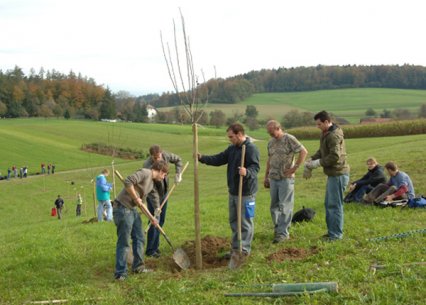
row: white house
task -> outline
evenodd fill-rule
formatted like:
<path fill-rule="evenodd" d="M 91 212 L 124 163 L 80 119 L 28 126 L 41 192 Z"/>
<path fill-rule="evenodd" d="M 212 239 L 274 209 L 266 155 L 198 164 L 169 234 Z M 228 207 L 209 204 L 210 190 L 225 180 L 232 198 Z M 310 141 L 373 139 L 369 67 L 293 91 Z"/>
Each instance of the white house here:
<path fill-rule="evenodd" d="M 147 105 L 146 107 L 147 113 L 149 115 L 147 115 L 149 119 L 153 119 L 157 114 L 157 110 L 151 105 Z"/>

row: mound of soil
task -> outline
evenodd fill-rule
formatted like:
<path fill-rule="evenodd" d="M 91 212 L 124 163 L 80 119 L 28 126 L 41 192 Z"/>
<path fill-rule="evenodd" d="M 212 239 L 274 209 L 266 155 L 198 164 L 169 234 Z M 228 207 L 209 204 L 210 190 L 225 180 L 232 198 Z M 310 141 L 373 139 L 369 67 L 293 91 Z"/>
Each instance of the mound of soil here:
<path fill-rule="evenodd" d="M 203 265 L 203 269 L 209 269 L 222 267 L 227 265 L 228 261 L 222 256 L 229 251 L 230 247 L 230 243 L 229 239 L 221 237 L 206 235 L 201 241 L 202 259 Z M 191 268 L 195 268 L 195 241 L 186 241 L 182 247 L 182 248 L 187 254 L 191 262 Z"/>
<path fill-rule="evenodd" d="M 282 262 L 286 260 L 299 260 L 315 254 L 319 251 L 317 247 L 313 247 L 309 249 L 299 248 L 290 248 L 280 249 L 280 250 L 276 252 L 271 254 L 267 257 L 268 261 L 277 262 Z"/>

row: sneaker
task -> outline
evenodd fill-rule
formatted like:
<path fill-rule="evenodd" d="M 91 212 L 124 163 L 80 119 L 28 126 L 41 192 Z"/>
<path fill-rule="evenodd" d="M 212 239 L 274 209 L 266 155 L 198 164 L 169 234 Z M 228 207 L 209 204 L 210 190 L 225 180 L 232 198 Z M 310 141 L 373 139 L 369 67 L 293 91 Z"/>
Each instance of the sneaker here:
<path fill-rule="evenodd" d="M 276 244 L 278 243 L 285 242 L 283 241 L 289 240 L 289 236 L 279 235 L 280 236 L 276 236 L 273 240 L 272 243 Z"/>
<path fill-rule="evenodd" d="M 117 275 L 116 277 L 115 275 L 115 280 L 120 281 L 125 281 L 126 279 L 127 278 L 123 275 Z"/>
<path fill-rule="evenodd" d="M 326 234 L 322 236 L 321 239 L 322 241 L 326 242 L 330 242 L 339 240 L 342 238 L 334 238 L 329 236 L 329 234 Z"/>
<path fill-rule="evenodd" d="M 160 258 L 161 255 L 159 251 L 157 251 L 155 252 L 150 254 L 146 254 L 147 257 Z"/>
<path fill-rule="evenodd" d="M 143 265 L 141 266 L 140 266 L 134 270 L 133 269 L 133 273 L 137 274 L 144 273 L 148 273 L 154 271 L 151 269 L 144 268 L 146 267 Z"/>

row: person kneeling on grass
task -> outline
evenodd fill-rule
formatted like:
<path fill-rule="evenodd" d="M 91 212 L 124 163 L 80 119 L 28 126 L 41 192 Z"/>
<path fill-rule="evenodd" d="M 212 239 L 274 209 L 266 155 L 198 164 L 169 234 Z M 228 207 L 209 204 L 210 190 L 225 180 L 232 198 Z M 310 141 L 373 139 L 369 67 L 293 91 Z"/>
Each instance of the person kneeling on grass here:
<path fill-rule="evenodd" d="M 360 179 L 353 182 L 349 185 L 349 192 L 344 199 L 344 202 L 348 203 L 351 202 L 362 202 L 362 199 L 365 194 L 370 192 L 376 186 L 381 183 L 386 183 L 386 178 L 383 167 L 377 163 L 376 158 L 370 157 L 367 161 L 368 172 Z"/>
<path fill-rule="evenodd" d="M 130 245 L 130 239 L 132 239 L 133 260 L 132 265 L 132 269 L 133 273 L 139 273 L 146 272 L 144 261 L 144 245 L 145 241 L 142 229 L 142 221 L 136 207 L 141 207 L 148 194 L 153 191 L 154 182 L 163 180 L 168 172 L 168 165 L 162 160 L 153 163 L 151 169 L 139 169 L 133 174 L 127 177 L 124 181 L 124 187 L 114 201 L 113 208 L 113 217 L 117 230 L 116 258 L 115 271 L 115 279 L 121 281 L 126 279 L 127 275 L 127 256 Z M 158 223 L 153 223 L 154 227 Z"/>
<path fill-rule="evenodd" d="M 407 199 L 411 199 L 415 197 L 414 189 L 413 184 L 409 176 L 405 172 L 399 171 L 397 164 L 393 162 L 388 162 L 385 166 L 385 168 L 390 177 L 389 182 L 377 185 L 370 193 L 366 194 L 363 198 L 364 202 L 372 204 L 372 203 L 377 204 L 383 201 L 389 202 L 395 200 Z"/>

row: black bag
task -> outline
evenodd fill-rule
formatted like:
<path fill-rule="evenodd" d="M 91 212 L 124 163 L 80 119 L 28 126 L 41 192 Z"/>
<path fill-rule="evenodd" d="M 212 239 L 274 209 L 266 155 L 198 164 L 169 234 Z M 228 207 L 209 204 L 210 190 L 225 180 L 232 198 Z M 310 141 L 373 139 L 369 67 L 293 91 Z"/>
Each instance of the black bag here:
<path fill-rule="evenodd" d="M 303 209 L 300 210 L 293 214 L 292 221 L 293 223 L 297 222 L 310 221 L 314 218 L 316 212 L 313 209 L 309 208 L 305 208 L 303 205 Z"/>

